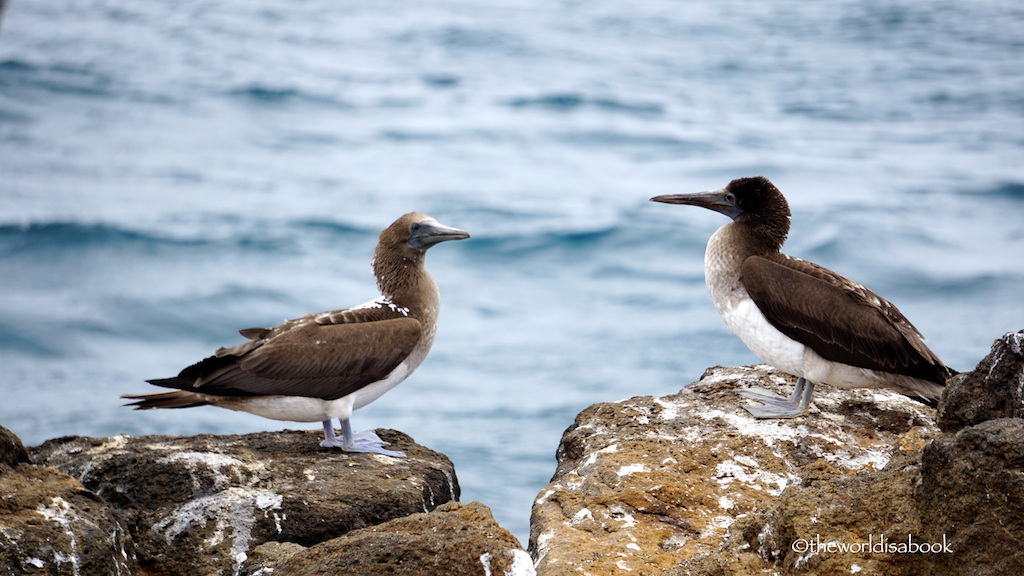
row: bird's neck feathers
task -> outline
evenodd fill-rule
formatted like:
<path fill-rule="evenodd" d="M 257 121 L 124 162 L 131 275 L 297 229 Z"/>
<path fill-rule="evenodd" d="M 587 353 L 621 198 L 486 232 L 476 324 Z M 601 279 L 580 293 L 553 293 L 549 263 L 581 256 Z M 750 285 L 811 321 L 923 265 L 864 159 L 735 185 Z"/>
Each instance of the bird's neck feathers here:
<path fill-rule="evenodd" d="M 743 233 L 739 235 L 742 240 L 744 251 L 751 255 L 766 255 L 780 252 L 788 234 L 788 217 L 785 227 L 777 226 L 751 225 L 744 222 L 735 222 L 732 226 L 742 229 Z"/>
<path fill-rule="evenodd" d="M 397 244 L 378 245 L 372 264 L 378 287 L 382 295 L 398 305 L 414 310 L 424 308 L 435 308 L 438 298 L 436 285 L 424 266 L 425 252 L 411 247 L 405 241 Z"/>
<path fill-rule="evenodd" d="M 787 238 L 791 223 L 791 213 L 784 197 L 776 190 L 774 196 L 755 211 L 745 212 L 736 218 L 735 225 L 743 230 L 746 247 L 751 253 L 762 254 L 778 253 Z"/>

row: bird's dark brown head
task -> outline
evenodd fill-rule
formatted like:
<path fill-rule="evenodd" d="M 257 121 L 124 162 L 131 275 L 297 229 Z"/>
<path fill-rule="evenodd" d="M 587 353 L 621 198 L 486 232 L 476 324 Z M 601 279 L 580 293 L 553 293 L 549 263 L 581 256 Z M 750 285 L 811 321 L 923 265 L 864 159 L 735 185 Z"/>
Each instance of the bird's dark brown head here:
<path fill-rule="evenodd" d="M 760 239 L 775 249 L 781 248 L 789 231 L 791 214 L 787 202 L 782 194 L 766 177 L 759 176 L 735 179 L 722 189 L 694 194 L 679 194 L 656 196 L 650 200 L 657 202 L 699 206 L 725 214 L 739 224 L 750 227 L 751 235 Z"/>
<path fill-rule="evenodd" d="M 462 230 L 443 225 L 433 218 L 427 215 L 418 213 L 408 213 L 401 217 L 381 232 L 378 245 L 378 251 L 383 250 L 400 253 L 408 257 L 421 257 L 426 250 L 435 245 L 448 240 L 459 240 L 469 238 L 470 234 Z"/>

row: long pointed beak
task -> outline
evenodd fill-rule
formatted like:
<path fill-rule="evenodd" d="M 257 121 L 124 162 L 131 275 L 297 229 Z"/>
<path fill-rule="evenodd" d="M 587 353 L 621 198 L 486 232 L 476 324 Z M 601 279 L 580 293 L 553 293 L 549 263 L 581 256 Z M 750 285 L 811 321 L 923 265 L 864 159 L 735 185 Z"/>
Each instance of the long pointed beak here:
<path fill-rule="evenodd" d="M 409 244 L 418 249 L 424 250 L 436 244 L 451 240 L 459 240 L 466 239 L 471 237 L 469 233 L 463 230 L 447 226 L 440 223 L 435 220 L 428 220 L 419 223 L 418 229 L 414 230 L 409 240 Z"/>
<path fill-rule="evenodd" d="M 724 189 L 690 194 L 679 194 L 661 195 L 653 197 L 651 201 L 670 204 L 679 204 L 697 206 L 719 212 L 733 219 L 743 211 L 736 205 L 735 196 Z"/>

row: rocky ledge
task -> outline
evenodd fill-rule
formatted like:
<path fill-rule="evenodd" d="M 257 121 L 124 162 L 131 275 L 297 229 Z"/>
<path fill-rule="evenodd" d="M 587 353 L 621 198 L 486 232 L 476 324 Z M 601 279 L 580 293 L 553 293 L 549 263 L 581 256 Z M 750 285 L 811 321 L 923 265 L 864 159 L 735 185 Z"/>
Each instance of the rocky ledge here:
<path fill-rule="evenodd" d="M 788 394 L 794 379 L 764 366 L 709 369 L 699 381 L 668 397 L 641 397 L 593 406 L 582 412 L 562 437 L 555 476 L 534 502 L 530 549 L 540 576 L 624 574 L 639 575 L 863 574 L 868 575 L 1024 574 L 1024 434 L 1024 331 L 1005 335 L 973 372 L 952 378 L 937 411 L 888 391 L 840 390 L 818 385 L 809 415 L 789 420 L 756 420 L 743 410 L 735 390 L 756 384 Z"/>
<path fill-rule="evenodd" d="M 2 430 L 0 442 L 0 574 L 127 575 L 228 575 L 311 574 L 326 571 L 325 566 L 349 567 L 359 574 L 424 574 L 440 564 L 448 574 L 515 573 L 533 565 L 513 536 L 497 525 L 484 505 L 459 503 L 459 484 L 449 458 L 418 445 L 399 431 L 379 430 L 378 434 L 409 455 L 404 460 L 365 454 L 349 454 L 318 448 L 319 433 L 289 431 L 238 436 L 59 438 L 27 451 L 14 435 Z"/>
<path fill-rule="evenodd" d="M 764 366 L 709 369 L 701 379 L 671 396 L 638 398 L 590 406 L 566 431 L 557 452 L 558 470 L 534 502 L 529 556 L 481 503 L 458 503 L 459 487 L 451 461 L 393 430 L 377 433 L 410 456 L 406 460 L 320 449 L 318 433 L 290 431 L 239 436 L 60 438 L 27 451 L 17 437 L 0 427 L 0 574 L 305 576 L 314 574 L 540 576 L 624 574 L 639 576 L 818 574 L 823 575 L 994 575 L 1024 574 L 1024 375 L 1024 330 L 1001 337 L 974 371 L 952 378 L 937 411 L 888 391 L 817 389 L 809 414 L 790 420 L 756 420 L 741 408 L 736 389 L 754 385 L 788 391 L 793 379 Z"/>

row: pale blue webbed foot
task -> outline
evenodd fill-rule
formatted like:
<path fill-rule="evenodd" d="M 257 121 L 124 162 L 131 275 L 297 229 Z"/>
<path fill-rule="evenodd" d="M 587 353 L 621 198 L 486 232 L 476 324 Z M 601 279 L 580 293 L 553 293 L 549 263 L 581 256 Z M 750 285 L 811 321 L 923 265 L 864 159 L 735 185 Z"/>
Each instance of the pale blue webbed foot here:
<path fill-rule="evenodd" d="M 801 416 L 807 411 L 814 387 L 813 383 L 799 377 L 792 396 L 788 398 L 774 393 L 762 388 L 755 388 L 738 391 L 739 395 L 763 404 L 763 406 L 749 405 L 742 406 L 755 418 L 791 418 Z"/>
<path fill-rule="evenodd" d="M 332 423 L 328 420 L 323 422 L 325 438 L 320 444 L 321 447 L 330 448 L 338 448 L 346 452 L 367 453 L 378 454 L 391 457 L 402 458 L 407 457 L 403 451 L 393 451 L 382 448 L 389 443 L 379 437 L 374 431 L 370 430 L 353 433 L 348 419 L 342 420 L 342 437 L 338 438 L 335 434 Z"/>

